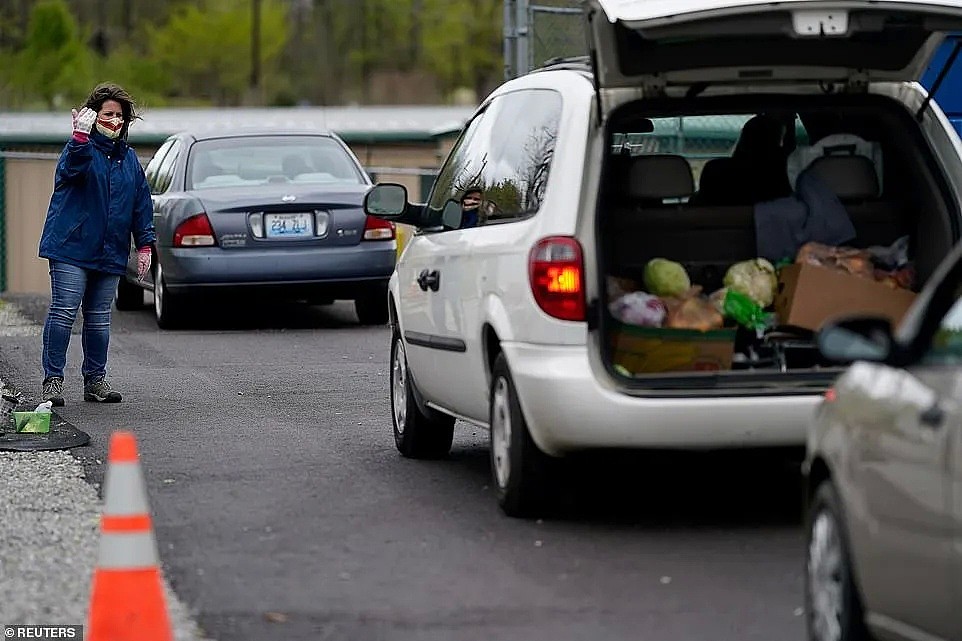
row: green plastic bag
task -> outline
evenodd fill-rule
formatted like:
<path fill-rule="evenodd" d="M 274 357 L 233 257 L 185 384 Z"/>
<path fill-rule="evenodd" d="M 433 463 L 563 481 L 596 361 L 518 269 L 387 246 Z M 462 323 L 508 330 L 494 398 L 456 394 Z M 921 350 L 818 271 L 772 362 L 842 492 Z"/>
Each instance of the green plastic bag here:
<path fill-rule="evenodd" d="M 725 297 L 723 306 L 724 314 L 744 327 L 760 332 L 769 325 L 769 316 L 760 305 L 745 294 L 729 289 Z"/>

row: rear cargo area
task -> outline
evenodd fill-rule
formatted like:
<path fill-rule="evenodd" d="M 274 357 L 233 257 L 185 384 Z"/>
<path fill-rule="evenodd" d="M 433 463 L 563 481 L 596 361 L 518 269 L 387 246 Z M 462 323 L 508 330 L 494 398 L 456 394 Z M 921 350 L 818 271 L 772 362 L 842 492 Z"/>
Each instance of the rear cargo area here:
<path fill-rule="evenodd" d="M 608 129 L 609 154 L 604 163 L 597 221 L 604 310 L 601 326 L 605 359 L 629 385 L 685 387 L 825 386 L 839 365 L 824 361 L 815 347 L 815 333 L 825 321 L 852 313 L 883 314 L 897 323 L 958 236 L 958 212 L 930 150 L 910 112 L 889 97 L 854 95 L 648 101 L 624 107 L 612 116 Z"/>

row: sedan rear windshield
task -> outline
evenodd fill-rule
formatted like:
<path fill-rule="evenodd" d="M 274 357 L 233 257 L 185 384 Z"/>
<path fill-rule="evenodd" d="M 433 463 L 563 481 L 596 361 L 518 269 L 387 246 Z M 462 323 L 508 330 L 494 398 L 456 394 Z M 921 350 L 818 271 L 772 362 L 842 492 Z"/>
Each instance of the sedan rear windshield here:
<path fill-rule="evenodd" d="M 269 183 L 320 184 L 364 184 L 363 176 L 348 152 L 333 138 L 322 136 L 287 136 L 283 137 L 249 137 L 200 141 L 192 146 L 188 162 L 188 190 L 195 190 L 240 186 L 261 185 Z"/>

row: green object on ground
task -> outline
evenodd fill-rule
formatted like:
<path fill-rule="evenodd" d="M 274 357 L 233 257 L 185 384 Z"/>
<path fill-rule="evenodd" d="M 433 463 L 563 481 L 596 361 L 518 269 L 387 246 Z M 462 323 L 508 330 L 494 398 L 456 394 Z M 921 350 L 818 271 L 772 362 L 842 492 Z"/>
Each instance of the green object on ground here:
<path fill-rule="evenodd" d="M 21 433 L 48 433 L 50 429 L 50 423 L 52 414 L 49 412 L 13 412 L 13 418 L 16 432 Z"/>

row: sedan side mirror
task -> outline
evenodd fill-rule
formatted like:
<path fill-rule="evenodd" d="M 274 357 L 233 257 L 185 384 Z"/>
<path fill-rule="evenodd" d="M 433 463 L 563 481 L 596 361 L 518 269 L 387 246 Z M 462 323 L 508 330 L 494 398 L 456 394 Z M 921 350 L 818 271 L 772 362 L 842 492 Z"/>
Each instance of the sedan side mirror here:
<path fill-rule="evenodd" d="M 884 363 L 890 362 L 898 351 L 890 319 L 884 317 L 864 316 L 843 319 L 825 324 L 817 334 L 817 345 L 822 355 L 833 361 L 848 363 L 855 361 L 864 361 Z"/>

